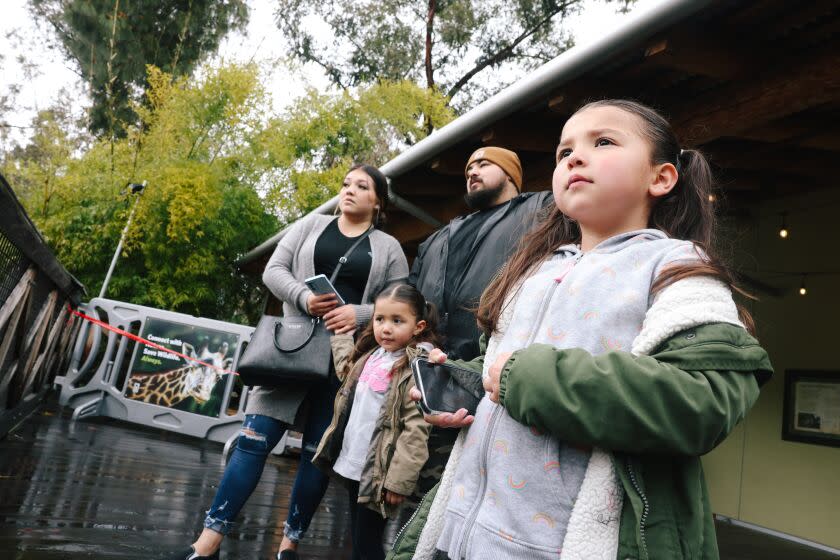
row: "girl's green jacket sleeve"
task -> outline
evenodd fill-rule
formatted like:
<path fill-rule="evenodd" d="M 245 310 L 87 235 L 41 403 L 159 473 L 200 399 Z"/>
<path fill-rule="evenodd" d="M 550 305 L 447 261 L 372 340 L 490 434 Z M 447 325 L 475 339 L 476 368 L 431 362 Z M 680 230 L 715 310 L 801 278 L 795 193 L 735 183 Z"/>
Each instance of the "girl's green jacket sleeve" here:
<path fill-rule="evenodd" d="M 514 353 L 505 365 L 500 382 L 500 401 L 514 419 L 552 434 L 561 440 L 626 452 L 701 455 L 713 449 L 745 415 L 758 397 L 760 384 L 773 373 L 767 352 L 742 327 L 719 323 L 693 328 L 671 337 L 649 356 L 637 356 L 628 352 L 614 351 L 595 356 L 581 349 L 559 350 L 549 345 L 535 344 Z"/>

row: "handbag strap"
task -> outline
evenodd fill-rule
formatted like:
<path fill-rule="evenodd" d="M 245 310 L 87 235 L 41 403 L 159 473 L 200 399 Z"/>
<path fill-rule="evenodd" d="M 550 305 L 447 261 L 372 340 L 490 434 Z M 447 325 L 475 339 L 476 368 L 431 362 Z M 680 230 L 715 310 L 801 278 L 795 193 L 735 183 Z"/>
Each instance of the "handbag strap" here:
<path fill-rule="evenodd" d="M 367 238 L 368 238 L 374 229 L 372 224 L 353 244 L 346 252 L 343 256 L 339 258 L 338 263 L 330 278 L 330 282 L 334 284 L 339 271 L 344 263 L 348 262 L 348 258 L 361 243 Z"/>

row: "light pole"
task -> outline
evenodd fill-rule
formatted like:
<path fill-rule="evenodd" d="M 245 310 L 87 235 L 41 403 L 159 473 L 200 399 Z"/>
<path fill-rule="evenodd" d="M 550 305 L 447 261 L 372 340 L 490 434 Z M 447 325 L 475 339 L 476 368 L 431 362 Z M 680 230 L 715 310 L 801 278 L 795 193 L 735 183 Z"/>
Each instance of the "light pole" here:
<path fill-rule="evenodd" d="M 126 187 L 130 190 L 130 194 L 137 194 L 125 226 L 123 230 L 115 252 L 111 262 L 100 292 L 99 297 L 104 298 L 109 283 L 124 242 L 127 233 L 131 223 L 139 199 L 148 181 L 144 181 L 141 183 L 131 183 Z"/>

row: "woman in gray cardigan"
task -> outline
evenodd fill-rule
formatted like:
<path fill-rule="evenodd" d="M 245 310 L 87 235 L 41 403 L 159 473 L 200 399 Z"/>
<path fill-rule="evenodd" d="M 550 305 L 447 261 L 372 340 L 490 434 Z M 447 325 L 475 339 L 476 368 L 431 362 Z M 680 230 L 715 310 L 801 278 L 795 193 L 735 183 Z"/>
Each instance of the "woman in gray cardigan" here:
<path fill-rule="evenodd" d="M 407 261 L 398 241 L 376 228 L 358 245 L 342 266 L 334 285 L 347 304 L 339 306 L 334 295 L 316 296 L 302 281 L 316 274 L 332 275 L 340 257 L 370 228 L 379 224 L 387 203 L 387 180 L 377 168 L 357 164 L 347 173 L 340 193 L 338 217 L 314 214 L 299 220 L 279 242 L 264 272 L 263 282 L 282 303 L 284 316 L 307 315 L 323 317 L 327 328 L 337 334 L 350 332 L 365 325 L 370 320 L 375 295 L 391 284 L 405 281 L 408 275 Z M 287 429 L 293 426 L 303 431 L 303 446 L 300 463 L 293 488 L 278 559 L 295 560 L 298 542 L 307 528 L 327 488 L 328 477 L 311 464 L 312 455 L 332 417 L 333 402 L 339 383 L 333 372 L 328 382 L 305 386 L 292 385 L 276 388 L 253 387 L 246 408 L 246 418 L 211 508 L 207 512 L 202 533 L 189 550 L 171 558 L 180 560 L 217 559 L 222 539 L 231 529 L 234 519 L 256 486 L 268 455 Z"/>

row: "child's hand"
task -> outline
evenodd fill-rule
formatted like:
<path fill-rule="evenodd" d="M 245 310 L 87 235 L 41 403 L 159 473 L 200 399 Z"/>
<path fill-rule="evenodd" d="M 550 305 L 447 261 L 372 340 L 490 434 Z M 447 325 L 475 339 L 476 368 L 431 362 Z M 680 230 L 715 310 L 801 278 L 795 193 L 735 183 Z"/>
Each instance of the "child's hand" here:
<path fill-rule="evenodd" d="M 509 352 L 498 355 L 494 363 L 490 368 L 488 374 L 483 380 L 483 386 L 486 391 L 490 393 L 489 397 L 492 402 L 499 403 L 500 379 L 502 371 L 507 361 L 510 357 L 513 354 Z"/>
<path fill-rule="evenodd" d="M 406 498 L 406 496 L 392 492 L 386 489 L 385 492 L 385 502 L 389 505 L 395 506 L 401 504 Z"/>
<path fill-rule="evenodd" d="M 428 359 L 430 362 L 437 363 L 443 363 L 447 360 L 447 356 L 440 348 L 435 348 L 429 352 Z"/>

